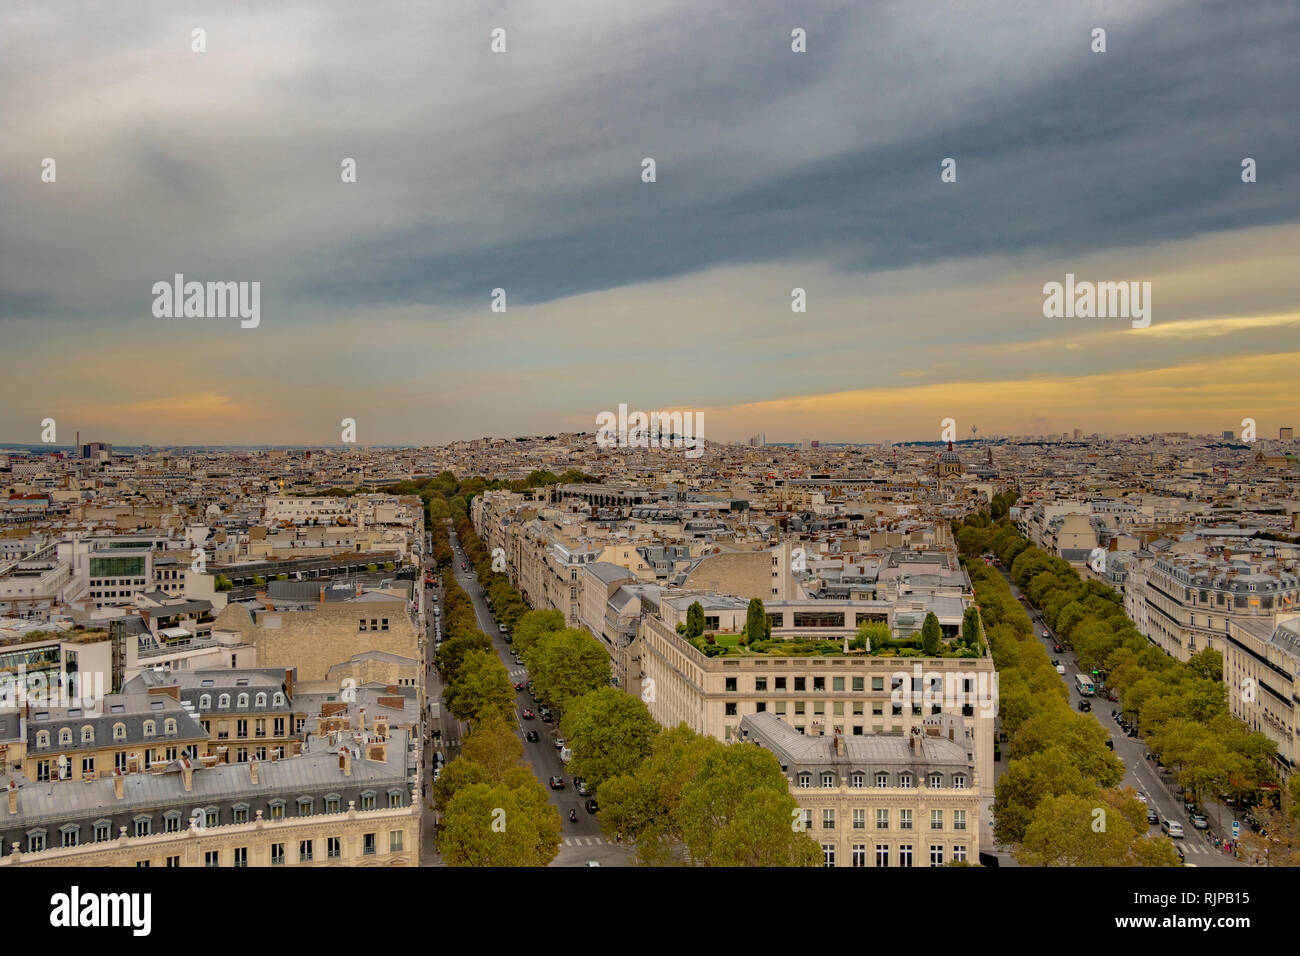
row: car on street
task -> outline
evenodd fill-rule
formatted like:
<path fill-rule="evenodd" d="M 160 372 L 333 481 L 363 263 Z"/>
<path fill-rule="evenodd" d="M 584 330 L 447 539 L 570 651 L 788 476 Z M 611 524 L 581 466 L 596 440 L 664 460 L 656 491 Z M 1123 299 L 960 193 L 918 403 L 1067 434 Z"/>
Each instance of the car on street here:
<path fill-rule="evenodd" d="M 1180 823 L 1168 819 L 1162 820 L 1162 831 L 1172 839 L 1185 839 L 1183 828 Z"/>
<path fill-rule="evenodd" d="M 552 790 L 562 790 L 565 786 L 563 778 L 559 776 L 553 775 L 549 777 L 548 784 Z"/>
<path fill-rule="evenodd" d="M 1137 791 L 1136 795 L 1136 799 L 1144 804 L 1148 804 L 1148 798 L 1146 794 L 1141 791 Z"/>
<path fill-rule="evenodd" d="M 1175 843 L 1174 848 L 1182 864 L 1186 866 L 1185 856 L 1184 851 Z"/>
<path fill-rule="evenodd" d="M 586 783 L 585 778 L 576 775 L 573 779 L 574 786 L 577 793 L 583 796 L 588 796 L 590 791 Z"/>
<path fill-rule="evenodd" d="M 435 783 L 440 779 L 441 767 L 435 767 L 432 774 L 432 779 Z"/>
<path fill-rule="evenodd" d="M 1045 629 L 1042 633 L 1042 637 L 1047 640 L 1050 636 L 1049 631 Z"/>
<path fill-rule="evenodd" d="M 525 709 L 522 713 L 523 720 L 532 720 L 536 716 L 533 711 L 529 709 Z"/>
<path fill-rule="evenodd" d="M 1066 672 L 1066 668 L 1061 664 L 1057 664 L 1055 668 L 1056 672 L 1060 675 L 1064 675 Z"/>
<path fill-rule="evenodd" d="M 498 625 L 499 632 L 502 634 L 506 634 L 508 629 L 504 623 Z"/>
<path fill-rule="evenodd" d="M 1190 814 L 1197 812 L 1197 805 L 1191 797 L 1184 796 L 1184 809 Z"/>
<path fill-rule="evenodd" d="M 1053 648 L 1055 652 L 1060 653 L 1064 650 L 1062 646 L 1059 642 L 1054 644 Z"/>
<path fill-rule="evenodd" d="M 593 798 L 588 798 L 585 803 L 585 809 L 590 814 L 594 814 L 598 812 L 598 806 L 597 801 Z"/>
<path fill-rule="evenodd" d="M 589 867 L 600 867 L 600 862 L 593 860 L 589 860 L 586 865 Z"/>
<path fill-rule="evenodd" d="M 554 742 L 555 748 L 559 750 L 563 749 L 565 745 L 565 742 L 563 738 L 557 736 Z"/>
<path fill-rule="evenodd" d="M 1191 816 L 1191 822 L 1193 827 L 1199 830 L 1204 830 L 1208 829 L 1208 821 L 1204 816 L 1198 813 Z"/>
<path fill-rule="evenodd" d="M 435 766 L 440 767 L 445 764 L 445 758 L 443 752 L 437 751 L 435 754 Z"/>
<path fill-rule="evenodd" d="M 1148 822 L 1150 824 L 1155 824 L 1159 822 L 1159 818 L 1155 809 L 1148 806 L 1146 813 Z"/>
<path fill-rule="evenodd" d="M 529 742 L 539 742 L 539 735 L 537 731 L 533 730 L 526 731 L 526 740 Z"/>
<path fill-rule="evenodd" d="M 517 691 L 522 691 L 524 686 L 522 682 L 515 681 L 513 684 L 514 689 Z"/>
<path fill-rule="evenodd" d="M 1085 699 L 1081 699 L 1078 703 L 1078 710 L 1082 712 L 1091 712 L 1091 703 Z"/>
<path fill-rule="evenodd" d="M 1105 746 L 1112 751 L 1114 750 L 1114 741 L 1108 738 L 1105 742 Z"/>

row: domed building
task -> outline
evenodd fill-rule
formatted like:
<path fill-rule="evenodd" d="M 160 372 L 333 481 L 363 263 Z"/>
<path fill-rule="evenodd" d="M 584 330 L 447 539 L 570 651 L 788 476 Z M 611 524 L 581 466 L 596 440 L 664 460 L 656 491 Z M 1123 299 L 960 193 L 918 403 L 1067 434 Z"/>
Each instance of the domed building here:
<path fill-rule="evenodd" d="M 937 464 L 937 477 L 942 478 L 958 476 L 964 474 L 964 466 L 959 454 L 953 449 L 953 443 L 949 440 L 947 450 L 940 454 Z"/>

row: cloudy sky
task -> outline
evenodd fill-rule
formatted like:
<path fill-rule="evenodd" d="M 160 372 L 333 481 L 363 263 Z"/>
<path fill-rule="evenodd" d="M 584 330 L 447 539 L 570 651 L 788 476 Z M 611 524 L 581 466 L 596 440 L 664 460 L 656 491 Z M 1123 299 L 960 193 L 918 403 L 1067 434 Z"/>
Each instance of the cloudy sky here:
<path fill-rule="evenodd" d="M 828 0 L 563 0 L 416 2 L 17 2 L 0 10 L 0 442 L 37 442 L 42 418 L 56 418 L 60 438 L 137 443 L 338 443 L 342 417 L 355 418 L 361 443 L 406 443 L 591 429 L 604 409 L 702 409 L 708 439 L 935 440 L 944 416 L 986 434 L 1228 429 L 1253 416 L 1263 436 L 1300 421 L 1294 381 L 1300 349 L 1300 7 L 1293 1 L 1063 0 L 835 3 Z M 261 282 L 260 326 L 242 330 L 237 319 L 155 318 L 152 287 L 178 273 L 188 280 Z M 1044 282 L 1078 280 L 1151 282 L 1152 325 L 1135 330 L 1126 319 L 1044 318 Z M 791 312 L 793 288 L 806 289 L 807 312 Z M 1243 157 L 1256 161 L 1258 182 L 1242 183 Z M 807 53 L 791 52 L 793 29 L 806 30 Z M 941 161 L 956 159 L 956 182 L 941 182 Z M 505 29 L 506 53 L 492 53 L 490 32 Z M 643 158 L 656 160 L 656 183 L 642 182 Z M 356 183 L 342 182 L 343 159 L 356 160 Z M 491 311 L 494 288 L 505 289 L 507 311 Z M 55 182 L 42 182 L 43 160 L 55 160 Z M 207 52 L 193 52 L 193 30 L 203 29 Z M 1105 53 L 1092 52 L 1097 27 L 1105 28 Z"/>

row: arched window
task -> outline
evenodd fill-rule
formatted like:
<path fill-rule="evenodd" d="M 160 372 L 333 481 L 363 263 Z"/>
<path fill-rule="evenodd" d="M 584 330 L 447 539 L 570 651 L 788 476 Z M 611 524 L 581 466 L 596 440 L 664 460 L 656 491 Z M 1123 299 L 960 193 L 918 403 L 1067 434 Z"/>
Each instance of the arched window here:
<path fill-rule="evenodd" d="M 168 735 L 175 735 L 177 732 L 177 721 L 173 718 L 167 718 L 164 723 L 165 733 Z"/>
<path fill-rule="evenodd" d="M 90 725 L 84 725 L 81 729 L 81 742 L 84 744 L 94 742 L 94 728 Z"/>
<path fill-rule="evenodd" d="M 50 746 L 50 736 L 48 731 L 41 730 L 37 733 L 36 740 L 37 747 L 41 748 Z"/>
<path fill-rule="evenodd" d="M 211 710 L 211 695 L 207 694 L 200 695 L 199 704 L 199 710 Z"/>
<path fill-rule="evenodd" d="M 273 706 L 278 708 L 285 706 L 285 695 L 281 692 L 276 692 L 273 699 Z"/>
<path fill-rule="evenodd" d="M 126 728 L 124 723 L 119 722 L 114 724 L 112 732 L 113 739 L 116 741 L 125 741 L 127 737 Z"/>
<path fill-rule="evenodd" d="M 249 695 L 246 693 L 239 693 L 237 700 L 237 705 L 238 709 L 245 710 L 248 708 L 249 702 Z"/>
<path fill-rule="evenodd" d="M 72 734 L 70 729 L 66 728 L 61 728 L 59 732 L 59 741 L 60 745 L 71 745 L 72 741 Z"/>
<path fill-rule="evenodd" d="M 263 692 L 257 694 L 255 698 L 255 705 L 257 709 L 265 709 L 267 702 L 267 695 Z"/>
<path fill-rule="evenodd" d="M 146 737 L 152 737 L 156 735 L 156 724 L 154 720 L 146 720 L 143 724 L 143 735 Z"/>
<path fill-rule="evenodd" d="M 224 693 L 219 696 L 218 703 L 218 709 L 228 709 L 230 706 L 230 696 L 228 693 Z"/>

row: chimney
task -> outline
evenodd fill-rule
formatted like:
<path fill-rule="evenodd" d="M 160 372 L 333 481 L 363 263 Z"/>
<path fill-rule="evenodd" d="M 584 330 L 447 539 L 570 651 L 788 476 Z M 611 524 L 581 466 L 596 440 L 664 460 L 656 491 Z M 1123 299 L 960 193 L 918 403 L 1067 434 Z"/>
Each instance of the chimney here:
<path fill-rule="evenodd" d="M 116 799 L 120 800 L 124 798 L 124 779 L 120 770 L 115 769 L 113 775 L 114 795 Z"/>
<path fill-rule="evenodd" d="M 188 758 L 183 756 L 182 761 L 182 773 L 185 792 L 191 792 L 193 783 L 193 768 Z"/>
<path fill-rule="evenodd" d="M 318 603 L 325 603 L 326 597 L 326 590 L 324 585 L 320 585 L 319 592 Z"/>
<path fill-rule="evenodd" d="M 249 762 L 250 780 L 250 784 L 256 786 L 259 782 L 259 761 L 255 758 Z"/>
<path fill-rule="evenodd" d="M 358 729 L 363 732 L 366 730 L 366 711 L 364 707 L 359 709 L 359 716 Z"/>
<path fill-rule="evenodd" d="M 339 767 L 343 772 L 344 776 L 350 777 L 352 773 L 350 749 L 345 746 L 339 750 Z"/>
<path fill-rule="evenodd" d="M 18 812 L 18 789 L 14 781 L 10 780 L 8 787 L 8 796 L 9 814 L 15 814 Z"/>
<path fill-rule="evenodd" d="M 287 701 L 292 702 L 294 695 L 294 688 L 295 668 L 286 668 L 283 684 L 283 688 Z"/>
<path fill-rule="evenodd" d="M 845 749 L 843 740 L 839 732 L 835 732 L 833 740 L 834 744 L 834 751 L 836 756 L 844 756 Z"/>

